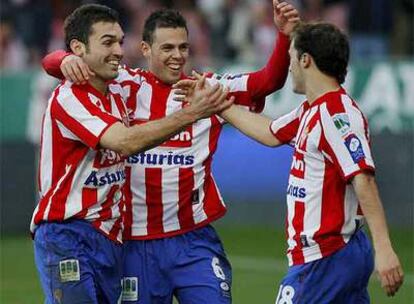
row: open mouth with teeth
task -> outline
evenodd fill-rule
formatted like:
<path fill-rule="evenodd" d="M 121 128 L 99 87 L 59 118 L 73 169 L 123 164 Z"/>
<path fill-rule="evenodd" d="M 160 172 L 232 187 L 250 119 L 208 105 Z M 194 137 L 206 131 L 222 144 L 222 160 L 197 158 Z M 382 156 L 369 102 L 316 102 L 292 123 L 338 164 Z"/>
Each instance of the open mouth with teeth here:
<path fill-rule="evenodd" d="M 182 65 L 180 64 L 169 64 L 167 65 L 170 70 L 177 73 L 181 72 L 182 69 Z"/>
<path fill-rule="evenodd" d="M 118 60 L 109 60 L 111 61 L 107 61 L 108 65 L 109 65 L 113 68 L 111 69 L 118 70 L 120 63 L 120 61 Z"/>

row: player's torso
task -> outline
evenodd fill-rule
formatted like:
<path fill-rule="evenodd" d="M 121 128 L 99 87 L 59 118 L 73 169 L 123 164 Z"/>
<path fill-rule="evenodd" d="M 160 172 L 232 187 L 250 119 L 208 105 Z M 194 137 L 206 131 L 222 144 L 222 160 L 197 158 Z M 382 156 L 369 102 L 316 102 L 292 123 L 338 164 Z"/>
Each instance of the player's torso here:
<path fill-rule="evenodd" d="M 55 118 L 55 113 L 59 110 L 57 106 L 58 102 L 52 98 L 45 113 L 42 134 L 42 145 L 39 168 L 40 200 L 37 217 L 50 220 L 62 220 L 72 218 L 85 219 L 91 221 L 107 234 L 111 230 L 114 222 L 120 218 L 120 204 L 122 197 L 122 187 L 125 181 L 125 163 L 123 158 L 117 153 L 111 150 L 102 148 L 97 150 L 91 149 L 86 145 L 67 127 Z M 117 89 L 113 90 L 106 98 L 99 97 L 90 92 L 77 91 L 76 97 L 86 99 L 98 107 L 104 112 L 128 124 L 127 112 L 124 104 Z M 65 95 L 73 93 L 63 85 L 57 90 L 54 98 L 58 99 Z M 67 118 L 71 121 L 68 125 L 78 123 L 75 118 Z"/>
<path fill-rule="evenodd" d="M 320 110 L 318 106 L 314 106 L 303 112 L 296 137 L 287 191 L 287 209 L 288 258 L 290 263 L 299 264 L 320 258 L 342 247 L 349 238 L 355 229 L 354 219 L 356 214 L 357 202 L 352 186 L 344 181 L 328 156 L 320 150 L 321 141 L 326 140 L 321 123 Z"/>
<path fill-rule="evenodd" d="M 198 225 L 207 223 L 212 218 L 221 215 L 225 210 L 220 196 L 211 175 L 211 161 L 222 125 L 215 115 L 210 118 L 199 120 L 157 147 L 128 157 L 127 164 L 128 185 L 126 205 L 127 213 L 125 222 L 126 230 L 126 238 L 152 238 L 181 233 L 192 229 Z M 128 111 L 138 124 L 162 118 L 182 109 L 183 104 L 173 100 L 174 94 L 170 87 L 145 73 L 140 80 L 140 85 L 135 96 L 129 96 L 127 104 Z"/>

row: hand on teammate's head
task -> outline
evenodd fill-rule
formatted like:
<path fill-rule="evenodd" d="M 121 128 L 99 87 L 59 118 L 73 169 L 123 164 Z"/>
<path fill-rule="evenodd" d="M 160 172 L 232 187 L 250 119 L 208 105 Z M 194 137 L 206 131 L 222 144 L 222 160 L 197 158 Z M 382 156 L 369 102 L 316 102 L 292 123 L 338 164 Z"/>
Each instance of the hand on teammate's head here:
<path fill-rule="evenodd" d="M 285 2 L 280 2 L 276 0 L 273 0 L 273 4 L 274 20 L 275 24 L 279 31 L 287 35 L 288 35 L 292 32 L 294 28 L 300 21 L 299 13 L 296 8 L 292 5 Z"/>

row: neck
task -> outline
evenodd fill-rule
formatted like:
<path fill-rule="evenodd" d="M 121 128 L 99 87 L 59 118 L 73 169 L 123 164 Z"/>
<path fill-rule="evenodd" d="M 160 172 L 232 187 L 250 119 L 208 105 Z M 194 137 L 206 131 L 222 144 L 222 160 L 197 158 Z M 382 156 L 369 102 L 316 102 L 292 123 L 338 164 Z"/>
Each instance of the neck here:
<path fill-rule="evenodd" d="M 106 95 L 107 94 L 108 86 L 106 82 L 106 81 L 97 77 L 92 77 L 89 81 L 90 85 L 100 92 L 104 95 Z"/>
<path fill-rule="evenodd" d="M 310 75 L 306 82 L 306 96 L 310 105 L 317 99 L 327 93 L 330 92 L 339 90 L 340 86 L 338 82 L 335 78 L 328 76 L 324 74 L 317 75 Z"/>

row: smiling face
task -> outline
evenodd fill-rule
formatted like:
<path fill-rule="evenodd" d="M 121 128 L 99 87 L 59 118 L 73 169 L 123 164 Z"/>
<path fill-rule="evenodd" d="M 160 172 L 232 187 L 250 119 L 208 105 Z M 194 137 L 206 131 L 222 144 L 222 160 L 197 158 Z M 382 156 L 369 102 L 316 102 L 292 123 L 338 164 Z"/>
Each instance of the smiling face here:
<path fill-rule="evenodd" d="M 88 43 L 85 47 L 82 57 L 83 59 L 95 73 L 97 78 L 99 78 L 105 81 L 115 79 L 118 75 L 118 70 L 120 62 L 123 56 L 122 44 L 124 36 L 122 29 L 118 23 L 104 22 L 98 22 L 93 24 L 91 33 L 89 36 Z"/>
<path fill-rule="evenodd" d="M 182 73 L 189 54 L 189 48 L 188 37 L 186 29 L 181 27 L 174 28 L 162 27 L 157 29 L 153 32 L 152 43 L 150 44 L 144 41 L 141 44 L 141 48 L 144 55 L 148 61 L 150 71 L 162 81 L 168 84 L 174 84 L 179 80 Z"/>

